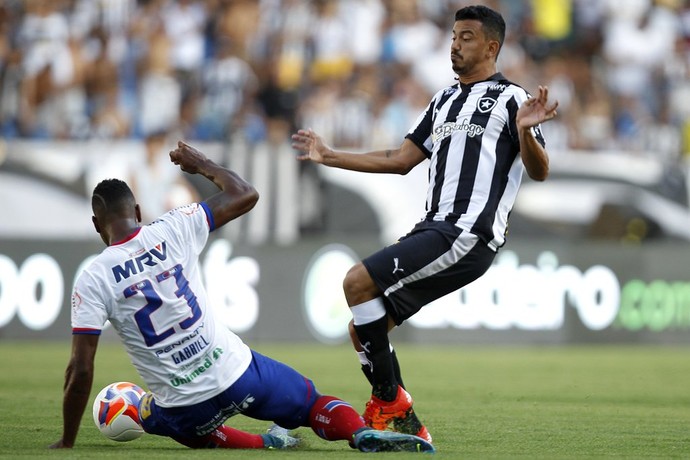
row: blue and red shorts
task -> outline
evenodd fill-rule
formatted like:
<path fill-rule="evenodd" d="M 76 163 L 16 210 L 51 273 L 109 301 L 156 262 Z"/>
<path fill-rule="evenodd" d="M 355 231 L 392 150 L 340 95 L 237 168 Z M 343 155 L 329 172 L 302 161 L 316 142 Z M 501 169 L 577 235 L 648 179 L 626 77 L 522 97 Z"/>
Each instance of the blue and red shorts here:
<path fill-rule="evenodd" d="M 288 366 L 252 350 L 253 359 L 249 367 L 239 379 L 219 395 L 197 404 L 181 407 L 161 407 L 157 405 L 153 396 L 149 392 L 140 402 L 140 416 L 142 425 L 147 433 L 171 437 L 195 438 L 211 433 L 228 418 L 240 414 L 256 419 L 272 421 L 285 428 L 292 429 L 302 426 L 309 426 L 309 412 L 320 395 L 317 391 L 313 382 Z"/>

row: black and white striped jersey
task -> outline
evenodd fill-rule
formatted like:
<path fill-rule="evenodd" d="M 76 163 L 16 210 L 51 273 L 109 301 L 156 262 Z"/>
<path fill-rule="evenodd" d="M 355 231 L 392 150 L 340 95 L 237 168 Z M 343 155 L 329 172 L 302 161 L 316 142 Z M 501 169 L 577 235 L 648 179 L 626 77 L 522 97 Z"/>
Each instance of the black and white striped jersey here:
<path fill-rule="evenodd" d="M 416 144 L 430 160 L 425 220 L 450 221 L 464 230 L 474 233 L 495 250 L 504 244 L 508 223 L 508 217 L 514 203 L 522 178 L 524 167 L 519 155 L 519 142 L 516 124 L 516 113 L 521 104 L 530 96 L 523 88 L 509 81 L 498 72 L 487 80 L 467 85 L 459 83 L 441 90 L 435 95 L 426 109 L 419 117 L 406 137 Z M 545 145 L 540 126 L 535 126 L 533 133 L 540 144 Z"/>

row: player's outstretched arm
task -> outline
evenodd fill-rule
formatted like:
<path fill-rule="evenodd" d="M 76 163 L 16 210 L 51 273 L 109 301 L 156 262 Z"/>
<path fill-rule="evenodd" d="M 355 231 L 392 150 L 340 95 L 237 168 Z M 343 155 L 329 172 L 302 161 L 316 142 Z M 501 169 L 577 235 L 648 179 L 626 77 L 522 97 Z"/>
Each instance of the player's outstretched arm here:
<path fill-rule="evenodd" d="M 541 123 L 553 119 L 557 114 L 556 110 L 558 106 L 558 101 L 549 101 L 548 92 L 548 87 L 544 86 L 539 86 L 538 95 L 525 101 L 519 109 L 516 115 L 516 122 L 520 144 L 520 153 L 523 163 L 528 174 L 532 179 L 540 181 L 545 180 L 549 172 L 549 163 L 548 154 L 531 133 L 531 128 Z"/>
<path fill-rule="evenodd" d="M 99 335 L 75 334 L 72 340 L 72 354 L 66 370 L 63 400 L 63 433 L 61 439 L 50 446 L 50 448 L 70 448 L 74 446 L 83 414 L 89 399 L 94 373 L 94 360 L 97 348 Z"/>
<path fill-rule="evenodd" d="M 384 173 L 406 174 L 426 158 L 423 152 L 412 142 L 406 138 L 398 149 L 381 150 L 359 153 L 336 151 L 326 145 L 321 137 L 310 129 L 308 130 L 298 130 L 292 137 L 292 148 L 302 153 L 297 158 L 304 161 L 310 161 L 328 166 L 344 169 L 363 172 Z"/>
<path fill-rule="evenodd" d="M 204 200 L 212 212 L 216 228 L 250 211 L 258 201 L 259 195 L 252 185 L 247 182 L 234 172 L 217 164 L 208 158 L 200 151 L 180 140 L 177 149 L 170 152 L 171 161 L 184 171 L 191 174 L 201 174 L 215 184 L 221 191 Z"/>

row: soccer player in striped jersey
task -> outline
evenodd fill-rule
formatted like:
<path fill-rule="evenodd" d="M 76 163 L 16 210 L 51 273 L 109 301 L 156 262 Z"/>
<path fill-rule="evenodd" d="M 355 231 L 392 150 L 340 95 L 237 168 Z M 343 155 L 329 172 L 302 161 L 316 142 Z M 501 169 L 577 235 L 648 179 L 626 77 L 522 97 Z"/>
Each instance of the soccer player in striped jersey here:
<path fill-rule="evenodd" d="M 363 452 L 397 451 L 434 452 L 433 445 L 417 436 L 372 430 L 349 404 L 337 398 L 319 394 L 312 381 L 288 366 L 251 350 L 240 338 L 215 319 L 201 279 L 199 257 L 212 231 L 252 209 L 259 198 L 256 189 L 233 172 L 216 164 L 195 148 L 181 142 L 170 154 L 171 160 L 187 173 L 203 175 L 221 190 L 200 203 L 194 203 L 171 210 L 149 225 L 141 226 L 141 211 L 131 190 L 121 179 L 107 179 L 96 185 L 92 196 L 93 222 L 106 247 L 77 279 L 72 296 L 72 354 L 66 371 L 63 402 L 63 436 L 52 448 L 73 448 L 93 382 L 95 355 L 101 330 L 108 320 L 122 340 L 131 361 L 150 391 L 142 398 L 139 408 L 140 421 L 145 432 L 169 437 L 191 448 L 281 448 L 294 446 L 297 440 L 286 431 L 301 426 L 311 427 L 316 434 L 327 441 L 343 440 Z M 278 423 L 263 435 L 243 432 L 223 424 L 226 419 L 237 414 Z"/>
<path fill-rule="evenodd" d="M 349 270 L 342 285 L 353 316 L 350 334 L 364 371 L 372 386 L 372 395 L 364 411 L 365 422 L 372 427 L 385 430 L 392 421 L 394 429 L 432 440 L 429 432 L 414 413 L 412 399 L 404 387 L 397 358 L 389 341 L 388 332 L 432 301 L 459 289 L 483 275 L 490 266 L 498 249 L 504 245 L 509 215 L 525 170 L 530 179 L 545 181 L 549 171 L 549 163 L 540 124 L 556 116 L 557 102 L 548 100 L 548 88 L 540 86 L 535 98 L 497 71 L 496 63 L 505 35 L 505 22 L 499 13 L 485 6 L 468 6 L 456 11 L 449 56 L 459 82 L 437 92 L 397 149 L 358 153 L 334 151 L 313 130 L 300 130 L 292 136 L 294 148 L 300 152 L 299 158 L 328 166 L 363 172 L 405 174 L 424 160 L 429 159 L 429 178 L 425 215 L 417 225 L 397 242 L 364 259 Z"/>

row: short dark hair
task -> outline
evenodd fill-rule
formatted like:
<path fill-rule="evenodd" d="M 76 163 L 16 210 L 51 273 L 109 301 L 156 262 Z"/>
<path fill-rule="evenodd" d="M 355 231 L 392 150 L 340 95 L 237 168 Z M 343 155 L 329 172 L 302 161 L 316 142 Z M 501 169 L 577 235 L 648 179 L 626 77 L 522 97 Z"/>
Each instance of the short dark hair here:
<path fill-rule="evenodd" d="M 466 20 L 476 20 L 482 23 L 483 30 L 486 36 L 499 42 L 499 51 L 502 46 L 505 38 L 506 24 L 501 14 L 494 10 L 482 5 L 474 5 L 462 8 L 456 11 L 455 16 L 455 21 Z"/>
<path fill-rule="evenodd" d="M 105 179 L 96 185 L 93 191 L 91 204 L 94 214 L 119 214 L 133 208 L 136 203 L 133 193 L 129 186 L 123 181 L 119 179 Z"/>

